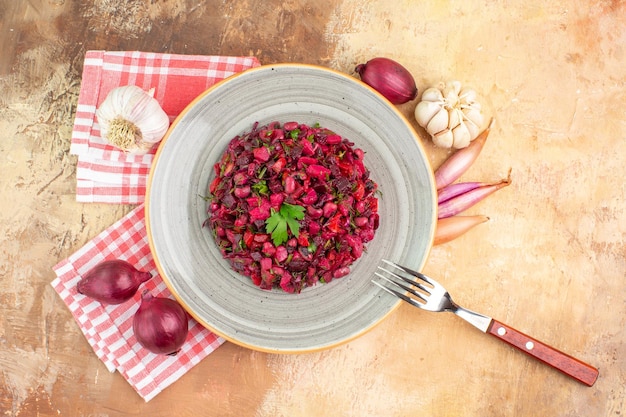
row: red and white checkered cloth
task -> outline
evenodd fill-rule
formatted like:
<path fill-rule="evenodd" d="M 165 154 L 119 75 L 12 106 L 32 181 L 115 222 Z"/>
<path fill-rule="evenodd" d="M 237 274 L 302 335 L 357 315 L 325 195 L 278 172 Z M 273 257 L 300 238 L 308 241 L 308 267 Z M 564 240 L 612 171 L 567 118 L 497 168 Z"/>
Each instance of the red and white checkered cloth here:
<path fill-rule="evenodd" d="M 189 333 L 185 343 L 178 354 L 174 356 L 160 355 L 153 354 L 141 346 L 134 336 L 132 328 L 133 315 L 139 306 L 142 291 L 149 290 L 154 296 L 173 297 L 159 275 L 151 254 L 145 229 L 144 206 L 140 205 L 123 218 L 102 232 L 74 254 L 53 267 L 58 277 L 51 284 L 67 305 L 96 354 L 104 363 L 109 371 L 119 371 L 144 400 L 148 401 L 179 378 L 222 344 L 224 340 L 206 329 L 193 319 L 189 320 Z M 152 273 L 153 277 L 141 285 L 133 298 L 119 305 L 106 305 L 78 293 L 75 287 L 82 275 L 105 259 L 125 259 L 138 269 Z"/>
<path fill-rule="evenodd" d="M 71 141 L 70 153 L 78 156 L 76 201 L 83 202 L 137 204 L 144 202 L 147 178 L 156 147 L 146 155 L 134 155 L 128 154 L 108 144 L 100 135 L 100 130 L 95 115 L 96 110 L 113 88 L 126 85 L 136 85 L 147 91 L 154 87 L 154 95 L 172 122 L 190 102 L 212 85 L 234 74 L 261 65 L 255 57 L 204 56 L 150 53 L 137 51 L 87 51 L 84 63 L 81 86 Z"/>
<path fill-rule="evenodd" d="M 146 90 L 155 87 L 155 96 L 172 121 L 195 98 L 213 84 L 235 73 L 260 65 L 255 57 L 192 56 L 138 52 L 121 52 L 89 51 L 86 55 L 70 150 L 72 154 L 78 155 L 77 170 L 77 202 L 90 202 L 126 204 L 140 204 L 134 210 L 101 233 L 74 254 L 53 267 L 57 277 L 52 282 L 53 287 L 67 305 L 95 353 L 104 363 L 109 371 L 119 371 L 141 397 L 148 401 L 183 375 L 225 341 L 190 318 L 188 338 L 177 356 L 154 355 L 140 346 L 133 335 L 132 321 L 144 289 L 151 291 L 154 296 L 172 297 L 159 274 L 151 254 L 146 234 L 143 204 L 146 190 L 146 181 L 155 151 L 142 156 L 129 155 L 107 144 L 100 136 L 95 114 L 97 108 L 113 88 L 125 85 L 137 85 Z M 81 276 L 100 262 L 107 259 L 125 259 L 140 270 L 151 272 L 154 276 L 141 286 L 134 298 L 119 305 L 104 305 L 76 292 L 76 285 Z"/>

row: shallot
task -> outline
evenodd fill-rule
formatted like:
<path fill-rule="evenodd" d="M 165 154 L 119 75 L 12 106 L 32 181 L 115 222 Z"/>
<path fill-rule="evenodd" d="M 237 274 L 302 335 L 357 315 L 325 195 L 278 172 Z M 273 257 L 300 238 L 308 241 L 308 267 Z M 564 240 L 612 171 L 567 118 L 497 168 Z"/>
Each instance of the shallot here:
<path fill-rule="evenodd" d="M 140 271 L 127 261 L 116 259 L 104 261 L 98 264 L 86 273 L 77 284 L 77 292 L 84 295 L 106 304 L 120 304 L 132 298 L 141 284 L 151 278 L 151 273 Z"/>
<path fill-rule="evenodd" d="M 503 182 L 510 181 L 510 178 L 506 178 L 495 182 L 464 182 L 454 183 L 442 188 L 443 189 L 438 190 L 438 204 L 443 203 L 453 198 L 471 191 L 477 188 L 485 187 L 499 184 Z"/>
<path fill-rule="evenodd" d="M 433 244 L 436 245 L 446 243 L 457 238 L 476 226 L 489 220 L 488 216 L 480 215 L 475 215 L 471 216 L 456 216 L 440 219 L 438 220 Z"/>
<path fill-rule="evenodd" d="M 471 189 L 464 193 L 451 198 L 439 204 L 438 205 L 438 218 L 441 219 L 454 216 L 468 209 L 491 194 L 500 189 L 507 186 L 511 183 L 510 170 L 508 177 L 498 182 L 488 184 Z"/>
<path fill-rule="evenodd" d="M 188 333 L 188 317 L 186 312 L 178 302 L 172 299 L 163 297 L 154 297 L 149 291 L 145 291 L 142 295 L 141 303 L 133 318 L 133 331 L 137 340 L 143 347 L 152 352 L 157 354 L 172 355 L 176 355 L 186 340 Z"/>
<path fill-rule="evenodd" d="M 418 92 L 414 78 L 407 69 L 397 62 L 387 58 L 381 57 L 376 57 L 363 64 L 356 65 L 355 71 L 361 76 L 361 80 L 373 88 L 394 104 L 403 104 L 416 98 Z"/>
<path fill-rule="evenodd" d="M 438 191 L 438 205 L 452 198 L 472 190 L 486 184 L 481 182 L 461 182 L 448 185 L 439 190 Z"/>
<path fill-rule="evenodd" d="M 482 149 L 488 136 L 494 122 L 493 118 L 488 127 L 475 139 L 466 147 L 457 151 L 444 162 L 435 172 L 435 176 L 436 188 L 439 190 L 457 180 L 471 166 L 478 156 Z"/>

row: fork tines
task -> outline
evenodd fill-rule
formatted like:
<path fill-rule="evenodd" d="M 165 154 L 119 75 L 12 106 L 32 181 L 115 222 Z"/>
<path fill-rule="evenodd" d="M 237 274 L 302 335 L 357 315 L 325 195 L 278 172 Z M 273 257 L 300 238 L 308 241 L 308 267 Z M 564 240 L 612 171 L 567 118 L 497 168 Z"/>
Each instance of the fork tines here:
<path fill-rule="evenodd" d="M 384 290 L 395 296 L 416 306 L 421 307 L 423 303 L 427 302 L 426 298 L 430 293 L 430 289 L 425 285 L 420 282 L 391 271 L 384 267 L 378 265 L 378 270 L 383 272 L 387 275 L 375 271 L 375 275 L 396 287 L 405 290 L 416 298 L 412 298 L 394 289 L 375 281 L 371 281 Z M 422 274 L 385 260 L 382 261 L 404 272 L 412 275 L 416 278 L 422 280 L 426 283 L 430 284 L 429 279 Z M 405 285 L 410 284 L 411 286 Z"/>

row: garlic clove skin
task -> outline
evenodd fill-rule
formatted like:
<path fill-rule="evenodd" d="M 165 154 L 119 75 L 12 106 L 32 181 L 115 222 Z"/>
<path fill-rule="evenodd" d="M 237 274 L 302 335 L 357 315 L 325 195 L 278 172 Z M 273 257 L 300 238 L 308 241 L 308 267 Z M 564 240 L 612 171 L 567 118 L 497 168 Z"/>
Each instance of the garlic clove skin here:
<path fill-rule="evenodd" d="M 435 102 L 431 101 L 422 101 L 415 107 L 415 117 L 418 124 L 423 127 L 426 127 L 432 118 L 442 109 L 441 105 Z"/>
<path fill-rule="evenodd" d="M 447 106 L 452 109 L 457 107 L 459 103 L 459 96 L 461 89 L 461 83 L 458 81 L 452 81 L 447 84 L 443 91 L 443 95 L 447 102 Z"/>
<path fill-rule="evenodd" d="M 468 89 L 466 90 L 461 90 L 459 97 L 462 103 L 466 104 L 467 105 L 471 105 L 476 102 L 477 96 L 476 90 Z"/>
<path fill-rule="evenodd" d="M 453 136 L 454 138 L 453 147 L 457 149 L 465 148 L 470 144 L 471 140 L 470 132 L 467 128 L 464 123 L 461 123 L 452 130 Z"/>
<path fill-rule="evenodd" d="M 432 135 L 432 139 L 434 144 L 439 147 L 446 148 L 451 148 L 454 143 L 454 136 L 452 131 L 448 129 L 440 132 L 434 135 Z"/>
<path fill-rule="evenodd" d="M 448 127 L 449 129 L 453 129 L 461 123 L 463 119 L 463 113 L 458 109 L 452 109 L 448 111 L 449 113 L 449 120 Z"/>
<path fill-rule="evenodd" d="M 435 87 L 431 87 L 431 88 L 426 89 L 422 94 L 421 100 L 423 101 L 434 102 L 443 102 L 443 96 L 440 89 L 439 89 Z"/>
<path fill-rule="evenodd" d="M 449 118 L 449 114 L 447 110 L 442 108 L 431 118 L 426 127 L 427 132 L 434 135 L 448 128 Z"/>
<path fill-rule="evenodd" d="M 471 138 L 475 138 L 479 135 L 481 131 L 480 129 L 480 125 L 476 125 L 472 120 L 468 119 L 467 118 L 464 122 L 467 129 L 468 129 Z"/>
<path fill-rule="evenodd" d="M 157 143 L 163 138 L 169 127 L 169 118 L 153 95 L 154 88 L 147 92 L 136 86 L 129 85 L 115 88 L 107 96 L 96 112 L 102 138 L 114 146 L 126 152 L 133 154 L 145 154 Z"/>
<path fill-rule="evenodd" d="M 479 127 L 483 124 L 484 120 L 481 111 L 473 106 L 470 106 L 470 107 L 463 109 L 463 113 L 465 120 L 469 120 Z"/>

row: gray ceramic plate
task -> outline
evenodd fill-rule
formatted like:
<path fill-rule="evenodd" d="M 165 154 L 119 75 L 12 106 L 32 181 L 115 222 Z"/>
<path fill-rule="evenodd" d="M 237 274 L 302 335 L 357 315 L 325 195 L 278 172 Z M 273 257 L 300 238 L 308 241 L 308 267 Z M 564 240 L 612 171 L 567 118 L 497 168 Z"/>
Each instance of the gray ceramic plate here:
<path fill-rule="evenodd" d="M 370 329 L 399 305 L 399 301 L 371 283 L 374 271 L 382 258 L 388 258 L 420 271 L 432 245 L 436 216 L 435 189 L 431 169 L 419 140 L 411 126 L 397 109 L 371 88 L 351 76 L 320 67 L 296 64 L 280 64 L 252 69 L 229 78 L 209 89 L 188 106 L 173 124 L 158 150 L 149 179 L 146 212 L 149 241 L 159 272 L 174 295 L 195 319 L 214 332 L 235 343 L 257 350 L 280 353 L 313 351 L 331 347 L 355 338 Z M 206 216 L 207 203 L 203 198 L 213 174 L 212 167 L 233 137 L 251 129 L 255 121 L 264 124 L 274 120 L 285 122 L 318 123 L 349 139 L 365 151 L 365 162 L 382 193 L 379 200 L 380 227 L 361 258 L 354 264 L 348 276 L 306 289 L 299 294 L 287 294 L 279 290 L 265 291 L 255 286 L 249 278 L 233 272 L 218 251 L 209 230 L 201 228 Z"/>

